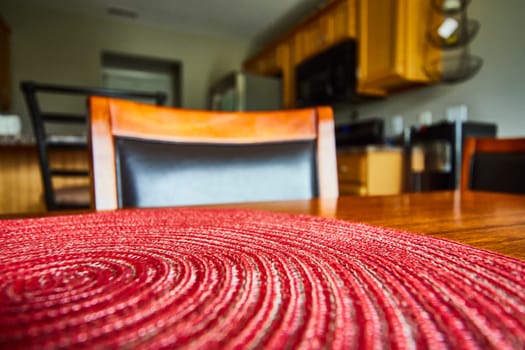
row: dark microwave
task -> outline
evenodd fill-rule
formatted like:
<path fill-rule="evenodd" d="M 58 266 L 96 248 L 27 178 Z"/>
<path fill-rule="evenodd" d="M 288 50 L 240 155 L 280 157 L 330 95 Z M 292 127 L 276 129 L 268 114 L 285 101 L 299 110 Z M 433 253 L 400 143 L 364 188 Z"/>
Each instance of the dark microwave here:
<path fill-rule="evenodd" d="M 341 43 L 307 60 L 296 66 L 296 107 L 303 107 L 321 105 L 330 105 L 346 101 L 359 102 L 363 100 L 356 92 L 357 51 L 355 41 L 349 40 Z"/>

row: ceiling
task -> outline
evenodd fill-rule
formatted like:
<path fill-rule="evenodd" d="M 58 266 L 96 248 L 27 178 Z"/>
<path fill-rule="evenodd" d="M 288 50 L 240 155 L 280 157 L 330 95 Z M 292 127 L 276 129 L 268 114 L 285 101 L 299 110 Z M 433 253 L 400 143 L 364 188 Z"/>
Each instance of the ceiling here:
<path fill-rule="evenodd" d="M 39 6 L 100 17 L 109 16 L 107 8 L 115 8 L 129 12 L 128 15 L 136 14 L 135 18 L 123 16 L 122 20 L 137 21 L 152 24 L 166 26 L 181 30 L 204 34 L 209 34 L 253 40 L 262 40 L 271 33 L 285 30 L 292 25 L 300 18 L 311 12 L 327 0 L 165 0 L 48 0 L 44 1 L 36 0 L 24 0 Z"/>

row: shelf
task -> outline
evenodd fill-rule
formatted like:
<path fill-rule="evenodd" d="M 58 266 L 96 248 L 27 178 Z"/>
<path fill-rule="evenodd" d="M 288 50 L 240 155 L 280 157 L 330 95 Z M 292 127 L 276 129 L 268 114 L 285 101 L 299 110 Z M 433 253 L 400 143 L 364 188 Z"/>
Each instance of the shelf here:
<path fill-rule="evenodd" d="M 49 135 L 46 140 L 46 144 L 48 148 L 77 148 L 88 149 L 88 141 L 86 136 L 78 135 Z"/>
<path fill-rule="evenodd" d="M 86 115 L 79 114 L 59 113 L 41 113 L 41 117 L 44 122 L 59 123 L 71 123 L 84 124 L 88 121 Z"/>
<path fill-rule="evenodd" d="M 89 170 L 66 169 L 50 169 L 50 173 L 52 176 L 69 177 L 84 177 L 89 176 Z"/>

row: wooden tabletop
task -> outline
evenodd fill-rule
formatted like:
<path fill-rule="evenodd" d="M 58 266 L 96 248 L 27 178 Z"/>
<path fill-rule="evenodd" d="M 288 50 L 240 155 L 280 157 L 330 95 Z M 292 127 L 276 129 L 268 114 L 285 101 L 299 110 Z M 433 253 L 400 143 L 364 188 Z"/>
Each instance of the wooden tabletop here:
<path fill-rule="evenodd" d="M 254 209 L 288 213 L 307 214 L 365 223 L 435 236 L 452 240 L 525 260 L 525 195 L 516 195 L 481 192 L 451 192 L 427 192 L 386 196 L 375 196 L 369 197 L 347 196 L 334 199 L 267 202 L 216 205 L 204 207 Z M 87 211 L 52 212 L 45 215 L 85 213 Z M 13 214 L 2 218 L 15 218 Z"/>
<path fill-rule="evenodd" d="M 256 209 L 290 213 L 308 214 L 359 222 L 431 235 L 448 239 L 511 256 L 517 257 L 525 260 L 525 196 L 482 192 L 454 192 L 430 192 L 385 196 L 362 197 L 346 196 L 331 200 L 316 200 L 295 201 L 217 205 L 211 207 Z"/>

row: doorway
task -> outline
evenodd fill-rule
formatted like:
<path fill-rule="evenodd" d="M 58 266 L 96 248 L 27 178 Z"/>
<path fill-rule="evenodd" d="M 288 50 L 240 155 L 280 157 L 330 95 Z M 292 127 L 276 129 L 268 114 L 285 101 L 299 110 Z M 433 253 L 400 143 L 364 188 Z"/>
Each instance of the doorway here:
<path fill-rule="evenodd" d="M 166 106 L 181 107 L 181 76 L 182 66 L 180 62 L 118 53 L 104 52 L 102 55 L 102 79 L 104 88 L 132 90 L 136 91 L 153 92 L 161 91 L 167 94 Z"/>

